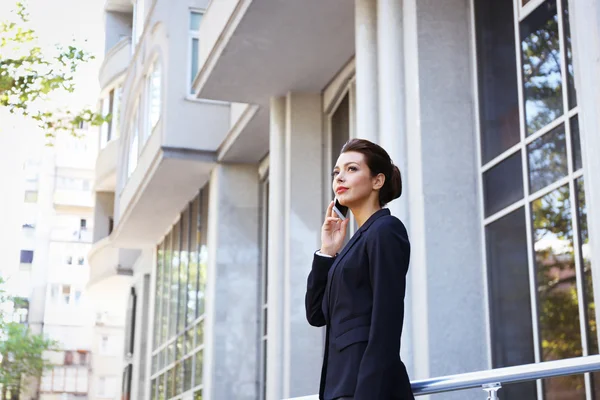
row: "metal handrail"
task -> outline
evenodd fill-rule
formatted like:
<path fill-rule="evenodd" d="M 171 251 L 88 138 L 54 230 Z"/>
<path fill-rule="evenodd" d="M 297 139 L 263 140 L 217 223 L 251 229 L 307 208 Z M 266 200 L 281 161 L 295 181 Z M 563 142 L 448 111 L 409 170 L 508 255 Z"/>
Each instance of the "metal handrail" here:
<path fill-rule="evenodd" d="M 560 376 L 581 374 L 600 370 L 600 355 L 567 359 L 515 366 L 447 376 L 416 381 L 412 382 L 413 391 L 415 395 L 424 395 L 475 388 L 495 384 L 508 384 Z"/>
<path fill-rule="evenodd" d="M 498 399 L 497 391 L 501 388 L 501 384 L 509 384 L 560 376 L 574 375 L 597 371 L 600 371 L 600 355 L 589 356 L 508 367 L 446 376 L 415 381 L 411 383 L 415 396 L 419 396 L 470 389 L 479 387 L 488 392 L 488 399 Z M 318 396 L 299 397 L 287 400 L 318 400 Z"/>

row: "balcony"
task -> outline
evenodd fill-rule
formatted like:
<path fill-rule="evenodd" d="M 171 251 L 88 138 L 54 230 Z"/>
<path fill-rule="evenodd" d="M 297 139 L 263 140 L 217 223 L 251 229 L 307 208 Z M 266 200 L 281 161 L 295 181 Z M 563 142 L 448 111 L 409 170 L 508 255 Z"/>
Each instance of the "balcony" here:
<path fill-rule="evenodd" d="M 54 192 L 54 196 L 53 200 L 55 208 L 85 208 L 89 209 L 94 207 L 94 200 L 92 192 L 88 191 L 72 190 L 65 190 L 59 189 Z"/>
<path fill-rule="evenodd" d="M 105 147 L 100 150 L 96 162 L 94 187 L 95 191 L 106 192 L 114 192 L 116 187 L 116 176 L 119 145 L 119 139 L 117 138 L 108 142 Z"/>
<path fill-rule="evenodd" d="M 91 243 L 93 238 L 93 232 L 90 230 L 76 228 L 72 229 L 61 228 L 63 229 L 53 229 L 50 236 L 52 241 L 68 242 Z"/>
<path fill-rule="evenodd" d="M 210 3 L 200 27 L 199 73 L 194 83 L 200 98 L 255 104 L 266 106 L 270 97 L 284 95 L 290 91 L 307 92 L 320 92 L 337 72 L 353 57 L 355 49 L 354 26 L 354 2 L 345 0 L 315 0 L 295 1 L 253 0 L 218 0 Z"/>
<path fill-rule="evenodd" d="M 128 67 L 131 57 L 131 37 L 124 37 L 115 44 L 106 54 L 99 73 L 99 79 L 100 87 L 103 88 L 107 87 L 114 79 L 123 74 L 124 74 Z"/>
<path fill-rule="evenodd" d="M 88 255 L 88 262 L 90 266 L 90 277 L 88 287 L 98 286 L 100 284 L 104 287 L 111 287 L 116 285 L 125 278 L 126 283 L 133 274 L 133 266 L 140 253 L 136 250 L 121 249 L 114 246 L 112 237 L 108 236 L 93 245 Z"/>
<path fill-rule="evenodd" d="M 104 10 L 110 12 L 118 12 L 129 13 L 133 12 L 133 5 L 132 1 L 128 0 L 106 0 L 105 3 Z"/>

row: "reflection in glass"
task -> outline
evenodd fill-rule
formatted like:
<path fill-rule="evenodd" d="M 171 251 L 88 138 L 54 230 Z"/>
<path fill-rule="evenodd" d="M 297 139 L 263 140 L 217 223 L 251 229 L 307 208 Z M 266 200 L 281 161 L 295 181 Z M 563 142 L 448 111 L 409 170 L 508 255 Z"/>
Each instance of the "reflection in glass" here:
<path fill-rule="evenodd" d="M 588 332 L 588 348 L 590 354 L 598 354 L 599 350 L 596 329 L 595 308 L 593 295 L 592 268 L 590 255 L 591 255 L 588 230 L 587 217 L 587 210 L 585 196 L 585 190 L 584 177 L 576 179 L 578 221 L 580 244 L 580 250 L 582 259 L 583 275 L 585 280 L 584 289 L 584 296 L 586 303 L 586 309 Z"/>
<path fill-rule="evenodd" d="M 165 375 L 163 374 L 164 375 L 160 375 L 158 379 L 158 400 L 165 400 L 166 389 L 165 384 Z"/>
<path fill-rule="evenodd" d="M 196 347 L 197 347 L 203 344 L 203 331 L 204 325 L 203 320 L 202 320 L 198 322 L 198 323 L 195 330 L 196 336 Z"/>
<path fill-rule="evenodd" d="M 553 183 L 559 179 L 567 175 L 568 171 L 564 125 L 561 125 L 534 141 L 527 147 L 529 167 L 530 187 L 530 192 L 533 193 Z"/>
<path fill-rule="evenodd" d="M 574 108 L 577 104 L 576 90 L 575 86 L 572 48 L 572 44 L 570 30 L 570 26 L 568 2 L 567 0 L 562 0 L 563 16 L 564 38 L 566 46 L 566 57 L 567 73 L 568 95 L 568 99 L 569 109 Z"/>
<path fill-rule="evenodd" d="M 595 305 L 593 291 L 592 264 L 591 266 L 590 248 L 587 219 L 587 211 L 585 197 L 585 191 L 584 178 L 581 177 L 575 181 L 577 193 L 577 208 L 580 246 L 581 264 L 583 269 L 584 285 L 583 283 L 586 320 L 586 329 L 588 344 L 588 355 L 594 355 L 599 353 L 596 318 L 595 313 Z M 592 386 L 596 399 L 600 399 L 600 372 L 592 373 Z"/>
<path fill-rule="evenodd" d="M 170 303 L 169 299 L 171 286 L 170 282 L 172 274 L 171 275 L 172 266 L 171 262 L 172 258 L 172 234 L 170 231 L 165 240 L 164 257 L 164 271 L 163 276 L 164 282 L 162 286 L 163 288 L 161 314 L 162 312 L 161 335 L 161 343 L 165 343 L 167 339 L 169 322 L 168 308 Z"/>
<path fill-rule="evenodd" d="M 543 3 L 520 24 L 521 35 L 522 67 L 524 90 L 526 125 L 527 134 L 531 135 L 560 116 L 563 112 L 561 67 L 560 63 L 561 57 L 556 0 L 551 0 Z"/>
<path fill-rule="evenodd" d="M 174 384 L 173 373 L 173 369 L 170 369 L 170 370 L 166 372 L 166 381 L 165 388 L 166 386 L 165 395 L 165 399 L 169 399 L 174 396 Z"/>
<path fill-rule="evenodd" d="M 202 400 L 202 390 L 199 390 L 194 393 L 194 399 L 192 400 Z"/>
<path fill-rule="evenodd" d="M 198 275 L 198 233 L 197 235 L 199 198 L 197 196 L 190 205 L 191 211 L 191 230 L 190 241 L 189 264 L 189 275 L 187 289 L 188 294 L 187 303 L 187 326 L 191 325 L 197 316 L 196 312 Z"/>
<path fill-rule="evenodd" d="M 202 190 L 200 196 L 200 211 L 198 229 L 200 247 L 199 248 L 199 264 L 198 281 L 197 304 L 198 315 L 203 315 L 205 308 L 205 294 L 207 278 L 207 273 L 208 251 L 207 244 L 208 210 L 209 186 L 207 185 Z"/>
<path fill-rule="evenodd" d="M 175 389 L 175 395 L 177 395 L 181 393 L 183 388 L 183 378 L 182 374 L 183 374 L 182 368 L 182 364 L 178 363 L 175 367 L 174 371 Z"/>
<path fill-rule="evenodd" d="M 569 188 L 566 184 L 532 203 L 533 230 L 538 298 L 538 306 L 542 361 L 547 361 L 582 356 L 582 350 L 575 264 L 574 260 L 570 194 Z M 583 376 L 568 376 L 544 380 L 544 391 L 548 400 L 586 398 Z"/>
<path fill-rule="evenodd" d="M 163 247 L 164 243 L 161 243 L 157 248 L 156 282 L 154 313 L 155 316 L 154 321 L 154 342 L 153 349 L 156 349 L 159 345 L 161 341 L 160 334 L 160 323 L 162 319 L 161 310 L 161 306 L 160 302 L 161 298 L 160 294 L 162 293 L 163 277 L 163 259 L 164 251 Z"/>
<path fill-rule="evenodd" d="M 173 238 L 172 257 L 171 284 L 170 309 L 169 338 L 175 336 L 177 326 L 178 308 L 179 290 L 180 284 L 179 280 L 180 274 L 180 249 L 181 241 L 180 243 L 181 225 L 179 220 L 173 228 L 172 232 Z"/>
<path fill-rule="evenodd" d="M 487 225 L 485 229 L 486 237 L 486 251 L 487 257 L 492 344 L 492 357 L 493 367 L 497 368 L 531 363 L 535 362 L 534 353 L 529 271 L 528 264 L 527 239 L 525 209 L 521 207 L 515 211 Z M 502 397 L 509 399 L 536 399 L 536 386 L 534 381 L 520 384 L 506 386 L 502 390 Z"/>
<path fill-rule="evenodd" d="M 572 146 L 573 162 L 574 172 L 582 168 L 582 159 L 581 146 L 579 126 L 578 116 L 577 115 L 570 119 L 571 138 Z"/>
<path fill-rule="evenodd" d="M 519 89 L 515 45 L 513 6 L 500 1 L 485 1 L 479 0 L 474 3 L 475 9 L 479 103 L 482 163 L 485 164 L 520 141 L 519 105 L 518 94 Z"/>
<path fill-rule="evenodd" d="M 485 216 L 488 217 L 508 206 L 523 198 L 523 180 L 521 156 L 521 151 L 518 152 L 504 160 L 484 173 L 483 178 L 484 202 Z"/>
<path fill-rule="evenodd" d="M 194 383 L 193 385 L 194 387 L 199 385 L 202 384 L 203 362 L 203 351 L 201 350 L 194 355 L 195 370 L 194 379 Z"/>
<path fill-rule="evenodd" d="M 184 360 L 183 366 L 184 370 L 184 389 L 183 387 L 184 392 L 192 388 L 192 374 L 193 373 L 192 368 L 192 361 L 193 361 L 192 357 L 188 357 L 188 358 Z"/>
<path fill-rule="evenodd" d="M 181 216 L 181 244 L 180 261 L 179 278 L 180 284 L 178 308 L 178 320 L 177 333 L 183 332 L 186 324 L 187 298 L 188 281 L 189 251 L 189 229 L 190 225 L 189 221 L 190 215 L 188 206 Z"/>

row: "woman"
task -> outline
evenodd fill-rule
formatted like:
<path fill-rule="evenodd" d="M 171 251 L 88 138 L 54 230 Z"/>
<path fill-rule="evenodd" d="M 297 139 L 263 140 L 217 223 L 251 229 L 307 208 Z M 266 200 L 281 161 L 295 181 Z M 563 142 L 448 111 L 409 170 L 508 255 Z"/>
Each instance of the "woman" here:
<path fill-rule="evenodd" d="M 308 322 L 315 327 L 327 326 L 326 341 L 319 396 L 321 400 L 353 399 L 358 400 L 414 400 L 406 369 L 399 356 L 404 313 L 404 299 L 410 251 L 410 246 L 406 230 L 401 221 L 391 215 L 383 206 L 401 195 L 402 187 L 400 172 L 383 148 L 366 140 L 353 139 L 344 145 L 333 172 L 333 189 L 340 204 L 349 208 L 360 228 L 347 244 L 343 246 L 349 219 L 341 220 L 333 210 L 334 202 L 330 203 L 322 229 L 320 250 L 316 252 L 307 284 L 306 309 Z"/>

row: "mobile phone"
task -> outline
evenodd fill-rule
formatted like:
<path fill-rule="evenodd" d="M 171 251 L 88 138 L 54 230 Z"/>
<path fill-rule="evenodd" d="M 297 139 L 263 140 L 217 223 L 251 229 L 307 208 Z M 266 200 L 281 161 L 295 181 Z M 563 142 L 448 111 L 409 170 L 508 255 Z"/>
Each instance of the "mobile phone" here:
<path fill-rule="evenodd" d="M 335 202 L 333 209 L 335 212 L 340 218 L 340 219 L 345 220 L 347 217 L 348 211 L 348 207 L 344 206 L 340 204 L 337 198 L 336 197 Z"/>

